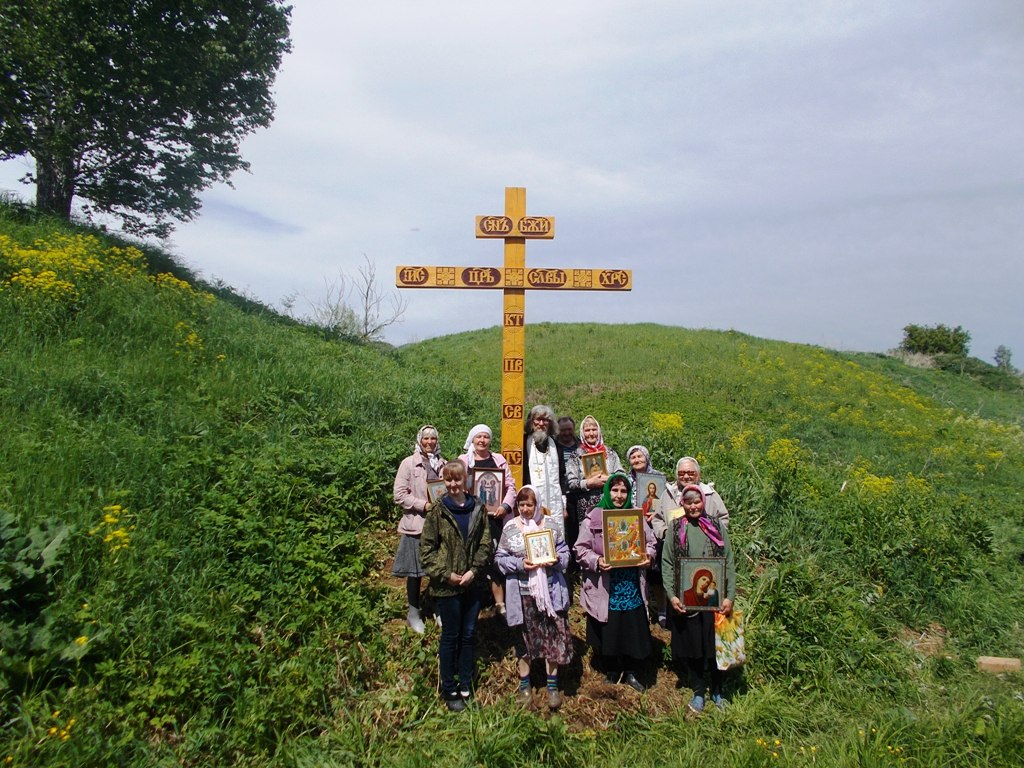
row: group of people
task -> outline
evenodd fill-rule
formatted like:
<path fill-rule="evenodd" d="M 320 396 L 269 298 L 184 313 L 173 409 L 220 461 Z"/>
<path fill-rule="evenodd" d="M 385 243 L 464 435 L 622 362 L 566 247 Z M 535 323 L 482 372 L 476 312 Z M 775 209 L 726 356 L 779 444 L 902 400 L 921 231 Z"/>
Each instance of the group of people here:
<path fill-rule="evenodd" d="M 418 431 L 412 454 L 402 461 L 395 478 L 394 499 L 401 509 L 400 538 L 392 573 L 407 580 L 408 624 L 418 634 L 426 631 L 420 595 L 424 576 L 440 630 L 439 670 L 442 699 L 452 712 L 467 708 L 473 696 L 476 625 L 488 584 L 496 611 L 511 629 L 519 676 L 516 698 L 525 705 L 531 703 L 530 671 L 533 660 L 545 661 L 547 705 L 555 710 L 563 703 L 557 673 L 572 660 L 573 648 L 568 616 L 576 580 L 594 667 L 604 673 L 607 682 L 646 690 L 637 673 L 652 651 L 649 605 L 661 626 L 670 630 L 673 661 L 688 675 L 693 694 L 688 707 L 699 715 L 708 698 L 720 708 L 726 706 L 715 658 L 714 613 L 731 614 L 735 595 L 735 566 L 727 532 L 730 513 L 713 487 L 700 481 L 700 466 L 692 456 L 678 460 L 674 483 L 652 468 L 648 450 L 639 444 L 628 449 L 625 468 L 615 451 L 604 443 L 600 423 L 588 414 L 577 427 L 570 417 L 557 418 L 549 406 L 532 407 L 525 422 L 523 486 L 517 489 L 507 461 L 491 449 L 492 430 L 482 423 L 471 428 L 458 459 L 444 461 L 437 429 L 427 424 Z M 645 546 L 628 565 L 621 565 L 605 550 L 605 516 L 610 510 L 641 510 Z M 474 492 L 474 475 L 483 468 L 489 482 L 503 476 L 501 489 Z M 552 544 L 541 557 L 530 547 L 535 533 Z M 724 566 L 719 574 L 698 565 L 713 557 Z M 662 479 L 637 489 L 637 477 Z M 430 494 L 443 481 L 443 494 Z"/>

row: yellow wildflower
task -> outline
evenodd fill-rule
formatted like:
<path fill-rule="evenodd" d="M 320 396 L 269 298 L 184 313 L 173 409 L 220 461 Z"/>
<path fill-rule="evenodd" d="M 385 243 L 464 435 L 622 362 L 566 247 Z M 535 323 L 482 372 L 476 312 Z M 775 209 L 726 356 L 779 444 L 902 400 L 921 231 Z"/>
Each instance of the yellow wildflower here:
<path fill-rule="evenodd" d="M 677 412 L 667 413 L 662 413 L 652 412 L 651 419 L 652 428 L 657 431 L 664 431 L 681 430 L 683 427 L 683 418 L 681 414 Z"/>

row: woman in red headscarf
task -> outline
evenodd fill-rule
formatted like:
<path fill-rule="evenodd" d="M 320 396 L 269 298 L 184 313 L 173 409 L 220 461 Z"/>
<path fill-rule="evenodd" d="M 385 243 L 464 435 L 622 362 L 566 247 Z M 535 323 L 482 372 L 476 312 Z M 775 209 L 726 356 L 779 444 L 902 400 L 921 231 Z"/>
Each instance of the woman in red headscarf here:
<path fill-rule="evenodd" d="M 604 444 L 601 427 L 594 416 L 588 415 L 580 422 L 579 445 L 571 456 L 566 457 L 566 477 L 569 490 L 575 494 L 577 501 L 575 510 L 569 510 L 570 515 L 575 514 L 577 523 L 582 526 L 583 522 L 601 499 L 605 483 L 610 475 L 623 470 L 619 456 L 612 448 Z M 604 471 L 584 472 L 582 458 L 585 454 L 604 454 Z M 595 463 L 594 470 L 599 466 Z"/>

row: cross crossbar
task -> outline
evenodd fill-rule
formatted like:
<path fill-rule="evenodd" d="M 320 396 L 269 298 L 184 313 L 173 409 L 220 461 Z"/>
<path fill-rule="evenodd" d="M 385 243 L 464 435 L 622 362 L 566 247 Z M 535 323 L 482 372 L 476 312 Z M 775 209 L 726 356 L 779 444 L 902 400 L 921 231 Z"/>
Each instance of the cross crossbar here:
<path fill-rule="evenodd" d="M 476 216 L 476 238 L 481 239 L 504 239 L 504 267 L 400 266 L 396 267 L 396 287 L 404 288 L 501 289 L 504 295 L 502 347 L 501 453 L 509 463 L 517 487 L 522 484 L 525 388 L 525 290 L 573 290 L 628 291 L 632 289 L 632 271 L 624 269 L 593 269 L 525 268 L 525 244 L 527 239 L 553 239 L 555 221 L 553 217 L 526 216 L 526 188 L 506 187 L 504 215 Z"/>

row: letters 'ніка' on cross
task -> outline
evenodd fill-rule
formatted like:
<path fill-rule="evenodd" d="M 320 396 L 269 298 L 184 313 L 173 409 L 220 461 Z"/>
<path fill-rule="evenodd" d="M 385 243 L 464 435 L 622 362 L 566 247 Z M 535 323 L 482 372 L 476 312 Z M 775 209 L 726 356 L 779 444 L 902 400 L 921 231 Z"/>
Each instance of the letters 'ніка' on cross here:
<path fill-rule="evenodd" d="M 573 290 L 630 291 L 632 286 L 632 271 L 622 269 L 569 269 L 547 268 L 527 269 L 525 262 L 526 239 L 552 239 L 554 235 L 554 217 L 526 216 L 526 188 L 506 187 L 505 192 L 505 212 L 501 216 L 476 216 L 476 238 L 504 239 L 504 267 L 400 266 L 396 267 L 396 287 L 408 288 L 501 289 L 504 295 L 502 349 L 501 452 L 508 461 L 518 488 L 522 482 L 525 382 L 525 290 Z"/>

